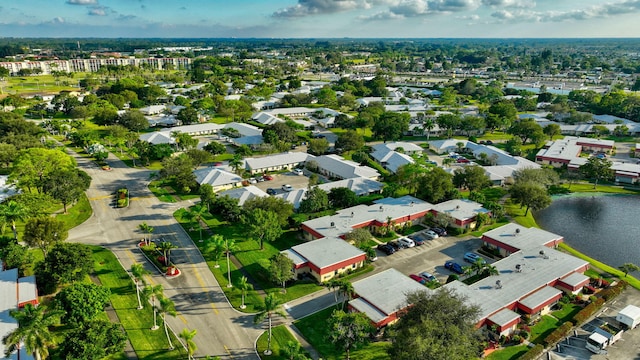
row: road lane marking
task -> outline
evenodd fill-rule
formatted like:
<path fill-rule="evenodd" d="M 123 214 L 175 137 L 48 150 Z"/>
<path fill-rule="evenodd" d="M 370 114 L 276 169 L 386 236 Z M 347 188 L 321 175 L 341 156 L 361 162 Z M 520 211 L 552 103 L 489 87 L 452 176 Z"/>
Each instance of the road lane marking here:
<path fill-rule="evenodd" d="M 228 353 L 231 358 L 233 358 L 232 354 L 229 349 L 226 345 L 223 345 L 224 348 L 227 353 Z"/>
<path fill-rule="evenodd" d="M 202 278 L 196 268 L 193 268 L 193 270 L 197 280 L 202 287 L 202 288 L 206 288 L 206 286 Z M 215 306 L 215 305 L 210 297 L 208 291 L 207 293 L 207 297 L 213 310 L 216 315 L 220 314 Z"/>
<path fill-rule="evenodd" d="M 105 199 L 110 198 L 111 198 L 115 195 L 102 195 L 104 196 L 100 196 L 88 198 L 88 200 L 93 201 Z"/>

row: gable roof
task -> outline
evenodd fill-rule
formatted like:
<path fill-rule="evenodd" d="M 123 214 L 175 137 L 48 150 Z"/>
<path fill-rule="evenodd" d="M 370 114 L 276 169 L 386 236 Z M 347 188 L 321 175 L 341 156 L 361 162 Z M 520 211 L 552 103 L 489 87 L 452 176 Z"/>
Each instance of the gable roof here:
<path fill-rule="evenodd" d="M 242 177 L 232 173 L 216 168 L 205 168 L 203 169 L 198 169 L 193 172 L 196 178 L 196 180 L 200 185 L 205 184 L 209 184 L 214 187 L 219 186 L 234 184 L 242 182 Z"/>
<path fill-rule="evenodd" d="M 422 152 L 424 149 L 416 144 L 408 142 L 390 142 L 386 143 L 378 144 L 371 147 L 375 151 L 383 149 L 394 150 L 394 151 L 398 148 L 404 149 L 405 153 L 412 152 Z"/>
<path fill-rule="evenodd" d="M 454 219 L 463 221 L 474 217 L 479 213 L 487 213 L 490 211 L 484 208 L 483 208 L 481 204 L 467 199 L 454 199 L 433 205 L 433 209 L 439 213 L 445 213 L 453 217 Z"/>
<path fill-rule="evenodd" d="M 246 158 L 245 163 L 246 167 L 251 170 L 254 169 L 260 169 L 272 167 L 276 167 L 285 165 L 302 163 L 310 159 L 316 158 L 313 155 L 301 152 L 287 152 L 285 153 L 279 154 L 253 158 Z"/>
<path fill-rule="evenodd" d="M 219 192 L 219 196 L 228 196 L 232 198 L 238 199 L 238 205 L 241 206 L 247 201 L 256 197 L 265 197 L 270 196 L 260 189 L 253 185 L 248 186 Z"/>
<path fill-rule="evenodd" d="M 175 142 L 170 132 L 166 131 L 155 131 L 157 132 L 152 132 L 139 135 L 139 140 L 148 142 L 154 145 L 159 144 L 174 144 Z"/>
<path fill-rule="evenodd" d="M 381 148 L 381 149 L 374 151 L 371 155 L 377 162 L 383 165 L 386 169 L 396 173 L 399 168 L 405 165 L 416 163 L 411 156 L 404 154 L 385 148 Z"/>
<path fill-rule="evenodd" d="M 386 315 L 390 315 L 407 306 L 406 297 L 407 294 L 418 291 L 430 291 L 429 289 L 393 268 L 391 268 L 353 283 L 353 287 L 356 294 L 367 302 Z"/>
<path fill-rule="evenodd" d="M 347 188 L 356 193 L 357 196 L 367 195 L 368 194 L 378 192 L 382 190 L 384 186 L 384 184 L 378 181 L 372 179 L 361 177 L 355 177 L 357 178 L 352 178 L 335 181 L 316 185 L 321 189 L 327 192 L 334 188 L 340 188 L 342 187 Z"/>
<path fill-rule="evenodd" d="M 376 170 L 370 167 L 361 165 L 355 162 L 347 160 L 338 155 L 325 155 L 314 158 L 320 168 L 330 172 L 344 179 L 357 177 L 374 178 L 380 177 L 380 173 Z"/>

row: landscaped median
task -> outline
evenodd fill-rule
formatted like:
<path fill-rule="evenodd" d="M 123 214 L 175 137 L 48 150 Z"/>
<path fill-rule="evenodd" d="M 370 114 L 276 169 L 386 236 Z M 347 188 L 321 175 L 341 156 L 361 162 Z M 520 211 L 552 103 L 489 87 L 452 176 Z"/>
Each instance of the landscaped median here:
<path fill-rule="evenodd" d="M 101 284 L 110 290 L 111 294 L 110 299 L 112 306 L 116 312 L 123 327 L 139 359 L 184 359 L 186 353 L 181 346 L 176 346 L 175 350 L 169 351 L 167 340 L 163 331 L 153 331 L 149 329 L 153 326 L 153 313 L 150 305 L 145 306 L 142 310 L 137 310 L 138 305 L 135 286 L 128 274 L 122 267 L 112 252 L 97 246 L 92 246 L 94 262 L 94 272 L 100 280 Z M 171 334 L 173 344 L 179 344 L 178 340 Z"/>

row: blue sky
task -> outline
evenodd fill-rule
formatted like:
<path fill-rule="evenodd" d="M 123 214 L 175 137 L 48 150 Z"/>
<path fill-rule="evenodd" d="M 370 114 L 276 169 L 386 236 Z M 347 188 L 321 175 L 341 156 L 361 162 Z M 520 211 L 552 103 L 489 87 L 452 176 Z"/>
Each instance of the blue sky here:
<path fill-rule="evenodd" d="M 640 37 L 640 0 L 213 0 L 190 0 L 186 1 L 148 0 L 0 0 L 0 36 L 9 37 L 188 37 L 329 38 L 333 37 L 374 38 L 402 37 L 421 38 L 471 38 L 478 37 L 501 38 L 572 37 Z"/>

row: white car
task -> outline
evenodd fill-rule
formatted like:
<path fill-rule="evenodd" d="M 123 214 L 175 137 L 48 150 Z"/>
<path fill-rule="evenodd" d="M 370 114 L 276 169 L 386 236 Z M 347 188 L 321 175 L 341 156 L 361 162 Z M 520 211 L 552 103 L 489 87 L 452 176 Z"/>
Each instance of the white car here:
<path fill-rule="evenodd" d="M 408 238 L 404 237 L 398 240 L 398 241 L 402 246 L 406 248 L 410 248 L 415 246 L 415 242 Z"/>
<path fill-rule="evenodd" d="M 304 174 L 302 169 L 295 169 L 294 168 L 293 173 L 296 175 L 300 176 L 304 175 Z"/>
<path fill-rule="evenodd" d="M 294 190 L 292 186 L 288 184 L 284 184 L 286 185 L 282 185 L 282 190 L 288 192 L 290 192 Z"/>
<path fill-rule="evenodd" d="M 431 230 L 427 230 L 422 233 L 426 234 L 424 235 L 431 239 L 435 239 L 439 237 L 438 234 Z"/>
<path fill-rule="evenodd" d="M 249 183 L 254 184 L 255 184 L 259 181 L 258 180 L 254 178 L 250 178 L 249 181 Z"/>

